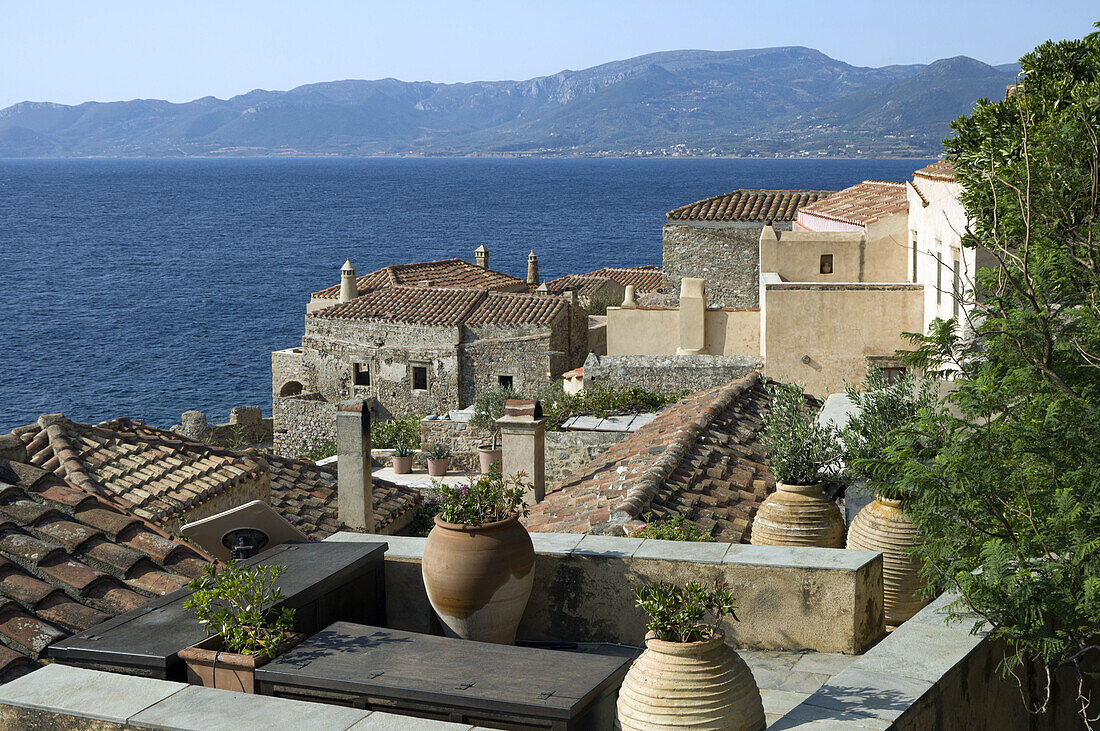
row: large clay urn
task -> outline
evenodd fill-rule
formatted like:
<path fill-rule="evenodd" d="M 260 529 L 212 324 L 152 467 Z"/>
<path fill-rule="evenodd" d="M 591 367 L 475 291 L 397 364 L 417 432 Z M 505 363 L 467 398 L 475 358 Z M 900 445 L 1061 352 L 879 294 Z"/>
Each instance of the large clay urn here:
<path fill-rule="evenodd" d="M 516 517 L 476 526 L 461 525 L 444 522 L 436 515 L 435 524 L 426 541 L 422 563 L 422 573 L 428 598 L 443 624 L 446 635 L 464 639 L 513 645 L 516 632 L 531 593 L 534 574 L 534 550 L 529 534 Z"/>
<path fill-rule="evenodd" d="M 625 731 L 652 731 L 660 729 L 691 728 L 738 731 L 756 731 L 765 728 L 766 723 L 760 691 L 748 666 L 734 650 L 725 644 L 723 634 L 709 640 L 691 643 L 668 642 L 653 638 L 647 639 L 646 649 L 630 668 L 620 689 L 617 704 L 618 725 Z"/>
<path fill-rule="evenodd" d="M 878 496 L 875 500 L 865 506 L 856 516 L 849 527 L 847 543 L 847 548 L 877 551 L 883 554 L 884 607 L 886 624 L 890 627 L 896 627 L 910 618 L 929 602 L 918 595 L 921 584 L 919 575 L 920 561 L 909 556 L 909 550 L 921 543 L 917 528 L 902 509 L 900 501 Z"/>
<path fill-rule="evenodd" d="M 814 546 L 818 547 L 843 548 L 845 523 L 839 507 L 823 493 L 820 485 L 793 485 L 777 482 L 776 492 L 766 498 L 759 508 L 751 527 L 750 543 L 760 545 Z"/>

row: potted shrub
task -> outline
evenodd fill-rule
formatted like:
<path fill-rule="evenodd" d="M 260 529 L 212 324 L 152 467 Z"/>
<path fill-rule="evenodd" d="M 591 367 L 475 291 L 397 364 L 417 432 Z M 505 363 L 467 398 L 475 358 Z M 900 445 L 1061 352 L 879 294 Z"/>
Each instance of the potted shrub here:
<path fill-rule="evenodd" d="M 833 426 L 819 423 L 807 405 L 803 390 L 799 385 L 777 384 L 769 388 L 770 408 L 763 418 L 765 428 L 762 440 L 768 451 L 767 462 L 776 479 L 776 492 L 766 498 L 760 507 L 751 527 L 750 542 L 756 544 L 813 546 L 839 548 L 844 546 L 844 519 L 836 503 L 822 493 L 822 484 L 839 470 L 842 457 L 842 448 L 838 430 Z"/>
<path fill-rule="evenodd" d="M 501 466 L 502 452 L 498 445 L 500 430 L 496 422 L 504 415 L 506 401 L 520 397 L 511 387 L 498 387 L 484 392 L 474 401 L 474 413 L 469 423 L 471 427 L 491 433 L 491 443 L 478 446 L 478 451 L 481 475 L 488 474 L 495 463 L 499 471 L 503 471 Z"/>
<path fill-rule="evenodd" d="M 711 587 L 694 581 L 682 586 L 657 581 L 635 588 L 633 593 L 637 604 L 647 616 L 646 649 L 631 666 L 620 689 L 617 704 L 617 716 L 620 727 L 625 731 L 677 728 L 736 729 L 755 731 L 765 728 L 766 722 L 760 691 L 750 670 L 742 658 L 726 644 L 720 623 L 727 616 L 737 621 L 732 592 L 719 580 Z"/>
<path fill-rule="evenodd" d="M 395 474 L 407 474 L 411 472 L 412 462 L 412 450 L 403 443 L 399 443 L 393 450 L 392 461 L 393 459 L 393 469 Z"/>
<path fill-rule="evenodd" d="M 436 443 L 431 446 L 426 455 L 428 472 L 429 476 L 440 477 L 445 476 L 449 469 L 451 450 L 446 444 Z"/>
<path fill-rule="evenodd" d="M 422 571 L 426 593 L 448 636 L 511 645 L 532 589 L 534 562 L 533 544 L 519 517 L 528 513 L 523 498 L 530 486 L 522 471 L 505 480 L 497 469 L 465 485 L 437 484 L 439 510 L 424 547 Z"/>
<path fill-rule="evenodd" d="M 206 565 L 202 576 L 191 581 L 188 586 L 194 592 L 183 606 L 194 613 L 206 630 L 208 638 L 179 652 L 179 658 L 186 663 L 188 683 L 201 686 L 255 693 L 255 670 L 302 641 L 306 635 L 292 632 L 294 611 L 285 607 L 276 613 L 270 608 L 284 598 L 274 583 L 285 570 L 284 566 L 246 566 L 237 562 L 231 562 L 219 572 L 213 564 Z"/>
<path fill-rule="evenodd" d="M 849 477 L 865 484 L 875 495 L 875 499 L 858 513 L 849 526 L 847 548 L 877 551 L 883 554 L 884 610 L 887 627 L 893 628 L 906 621 L 929 602 L 920 596 L 922 585 L 919 574 L 921 563 L 912 553 L 921 542 L 918 530 L 904 510 L 909 496 L 899 485 L 898 463 L 882 458 L 890 450 L 905 449 L 913 444 L 913 432 L 909 428 L 922 409 L 936 407 L 935 383 L 927 376 L 919 381 L 908 373 L 890 382 L 880 369 L 871 367 L 860 390 L 850 386 L 846 388 L 847 395 L 859 409 L 850 418 L 842 434 Z"/>

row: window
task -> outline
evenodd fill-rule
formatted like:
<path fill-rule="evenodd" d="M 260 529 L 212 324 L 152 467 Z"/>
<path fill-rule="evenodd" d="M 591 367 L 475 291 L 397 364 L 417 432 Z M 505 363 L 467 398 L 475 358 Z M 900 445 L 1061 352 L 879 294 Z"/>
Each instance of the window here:
<path fill-rule="evenodd" d="M 828 275 L 833 273 L 833 254 L 823 254 L 820 256 L 819 273 Z"/>
<path fill-rule="evenodd" d="M 953 314 L 955 318 L 959 318 L 961 313 L 962 284 L 961 277 L 961 260 L 956 253 L 953 264 L 953 277 L 952 281 L 953 299 Z"/>
<path fill-rule="evenodd" d="M 911 253 L 912 265 L 911 282 L 916 283 L 918 280 L 918 237 L 916 231 L 911 231 Z"/>
<path fill-rule="evenodd" d="M 411 378 L 413 390 L 428 390 L 428 367 L 425 365 L 411 365 Z"/>
<path fill-rule="evenodd" d="M 903 361 L 895 356 L 870 356 L 868 359 L 869 363 L 882 371 L 888 383 L 896 383 L 906 372 L 906 368 Z"/>
<path fill-rule="evenodd" d="M 353 363 L 353 382 L 356 387 L 368 387 L 371 385 L 370 380 L 370 367 L 368 363 Z"/>
<path fill-rule="evenodd" d="M 513 389 L 514 379 L 512 375 L 498 375 L 497 377 L 498 387 L 506 389 Z"/>

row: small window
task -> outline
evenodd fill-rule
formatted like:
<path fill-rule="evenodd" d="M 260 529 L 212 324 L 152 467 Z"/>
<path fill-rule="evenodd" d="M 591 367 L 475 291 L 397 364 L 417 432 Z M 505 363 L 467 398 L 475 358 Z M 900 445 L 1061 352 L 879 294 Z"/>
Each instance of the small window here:
<path fill-rule="evenodd" d="M 823 254 L 820 256 L 819 273 L 828 275 L 833 273 L 833 254 Z"/>
<path fill-rule="evenodd" d="M 894 366 L 896 367 L 886 367 L 882 368 L 883 373 L 888 383 L 895 383 L 901 380 L 904 376 L 906 372 L 906 368 L 904 367 Z"/>
<path fill-rule="evenodd" d="M 353 363 L 353 381 L 355 386 L 362 387 L 366 387 L 370 386 L 370 369 L 369 364 L 363 363 Z"/>
<path fill-rule="evenodd" d="M 512 375 L 498 375 L 497 377 L 498 387 L 506 389 L 513 389 L 514 380 Z"/>
<path fill-rule="evenodd" d="M 412 390 L 428 390 L 428 368 L 424 365 L 411 365 L 412 381 Z"/>

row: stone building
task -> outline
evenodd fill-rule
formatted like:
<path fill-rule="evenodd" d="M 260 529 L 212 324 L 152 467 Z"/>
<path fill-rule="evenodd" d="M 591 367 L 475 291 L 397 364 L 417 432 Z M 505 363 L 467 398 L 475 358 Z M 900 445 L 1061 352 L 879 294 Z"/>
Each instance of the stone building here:
<path fill-rule="evenodd" d="M 648 295 L 660 293 L 664 282 L 664 277 L 660 268 L 652 265 L 645 265 L 637 267 L 605 267 L 586 274 L 569 274 L 547 282 L 538 290 L 554 294 L 561 294 L 568 291 L 575 292 L 581 307 L 589 307 L 592 302 L 613 303 L 622 303 L 627 286 L 633 286 L 636 297 L 642 298 Z"/>
<path fill-rule="evenodd" d="M 769 225 L 778 230 L 790 230 L 800 207 L 831 195 L 832 191 L 776 190 L 750 190 L 741 189 L 680 207 L 667 213 L 663 233 L 663 263 L 665 298 L 660 304 L 675 304 L 683 277 L 707 279 L 708 297 L 712 306 L 734 308 L 758 307 L 759 301 L 759 272 L 758 244 L 761 231 Z"/>

